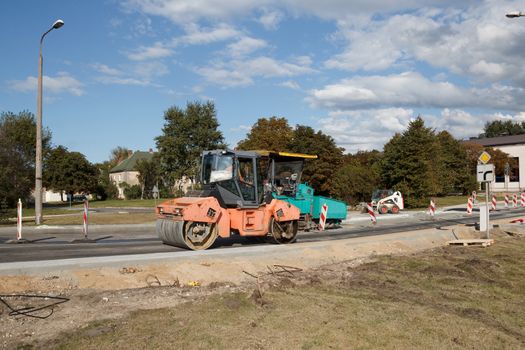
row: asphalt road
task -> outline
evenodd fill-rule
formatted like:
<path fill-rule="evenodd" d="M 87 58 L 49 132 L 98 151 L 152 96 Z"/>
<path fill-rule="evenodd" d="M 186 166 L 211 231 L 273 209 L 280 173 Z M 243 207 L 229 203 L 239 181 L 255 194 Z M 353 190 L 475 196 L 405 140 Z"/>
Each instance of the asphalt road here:
<path fill-rule="evenodd" d="M 82 238 L 81 232 L 78 228 L 49 228 L 45 230 L 33 229 L 24 234 L 25 238 L 34 242 L 25 244 L 7 244 L 6 241 L 14 238 L 12 233 L 4 229 L 0 231 L 0 263 L 11 262 L 46 260 L 89 257 L 182 251 L 183 249 L 162 244 L 156 237 L 153 225 L 105 225 L 91 229 L 89 237 L 94 243 L 71 243 L 75 240 Z M 426 215 L 415 215 L 398 219 L 385 220 L 377 225 L 373 225 L 367 220 L 336 229 L 324 231 L 299 232 L 297 243 L 344 239 L 367 236 L 379 235 L 462 224 L 474 225 L 479 219 L 479 215 L 465 216 L 464 209 L 460 211 L 448 211 L 443 213 L 433 221 Z M 228 249 L 236 247 L 268 243 L 255 243 L 238 236 L 225 239 L 218 239 L 211 249 Z M 525 209 L 518 208 L 491 213 L 491 219 L 501 219 L 525 215 Z"/>

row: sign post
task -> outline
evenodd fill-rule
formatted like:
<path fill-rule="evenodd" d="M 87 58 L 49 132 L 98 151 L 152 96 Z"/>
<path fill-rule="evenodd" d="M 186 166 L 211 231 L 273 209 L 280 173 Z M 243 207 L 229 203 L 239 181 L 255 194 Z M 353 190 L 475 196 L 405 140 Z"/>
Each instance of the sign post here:
<path fill-rule="evenodd" d="M 480 230 L 484 227 L 486 230 L 486 238 L 489 239 L 490 237 L 490 226 L 489 203 L 489 194 L 490 184 L 494 179 L 495 173 L 494 164 L 487 164 L 491 157 L 485 150 L 478 159 L 482 164 L 477 164 L 477 181 L 481 183 L 485 183 L 485 208 L 480 208 Z M 481 215 L 481 211 L 484 209 L 485 211 L 485 215 Z M 484 225 L 482 225 L 482 220 Z"/>
<path fill-rule="evenodd" d="M 159 196 L 159 191 L 157 185 L 154 185 L 153 190 L 152 188 L 152 193 L 155 200 L 155 208 L 157 205 L 157 199 Z"/>

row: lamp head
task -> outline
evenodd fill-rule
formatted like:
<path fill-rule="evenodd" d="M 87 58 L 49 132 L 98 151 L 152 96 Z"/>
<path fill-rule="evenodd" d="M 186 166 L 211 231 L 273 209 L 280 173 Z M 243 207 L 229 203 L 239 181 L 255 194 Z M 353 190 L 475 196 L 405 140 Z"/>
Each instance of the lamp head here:
<path fill-rule="evenodd" d="M 522 16 L 521 12 L 517 11 L 512 11 L 514 12 L 510 12 L 506 14 L 506 17 L 510 18 L 514 18 Z"/>
<path fill-rule="evenodd" d="M 55 21 L 53 25 L 53 29 L 57 29 L 63 26 L 64 25 L 64 21 L 60 19 L 59 19 Z"/>

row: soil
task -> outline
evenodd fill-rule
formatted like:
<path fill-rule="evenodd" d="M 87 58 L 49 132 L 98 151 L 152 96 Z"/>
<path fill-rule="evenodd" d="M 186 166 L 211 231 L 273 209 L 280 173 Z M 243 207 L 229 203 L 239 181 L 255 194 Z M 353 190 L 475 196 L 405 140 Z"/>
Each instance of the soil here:
<path fill-rule="evenodd" d="M 215 304 L 205 306 L 219 296 L 221 307 L 240 315 L 247 310 L 246 300 L 258 307 L 273 313 L 282 307 L 281 301 L 290 299 L 291 306 L 299 299 L 327 294 L 336 301 L 342 293 L 349 293 L 357 304 L 402 305 L 404 309 L 425 308 L 432 323 L 436 312 L 481 322 L 513 339 L 514 343 L 505 338 L 508 344 L 525 346 L 525 333 L 483 309 L 469 304 L 454 304 L 453 300 L 464 300 L 463 289 L 471 284 L 493 285 L 498 288 L 505 288 L 505 265 L 523 258 L 519 250 L 500 249 L 497 244 L 490 248 L 464 247 L 439 247 L 419 253 L 410 253 L 397 242 L 387 255 L 368 254 L 354 259 L 334 259 L 332 264 L 320 259 L 303 266 L 288 264 L 275 264 L 271 259 L 253 264 L 249 257 L 236 261 L 236 265 L 220 265 L 215 261 L 209 260 L 198 263 L 202 278 L 197 281 L 168 274 L 160 266 L 156 269 L 128 266 L 106 271 L 102 268 L 97 277 L 94 270 L 76 270 L 76 276 L 93 275 L 79 284 L 77 279 L 51 274 L 42 277 L 26 276 L 3 280 L 2 290 L 10 289 L 22 294 L 46 294 L 52 297 L 66 297 L 67 302 L 29 314 L 33 316 L 48 317 L 41 319 L 24 315 L 9 315 L 8 307 L 0 305 L 0 347 L 8 349 L 21 347 L 30 348 L 102 348 L 114 346 L 104 343 L 86 343 L 84 339 L 105 339 L 112 336 L 121 341 L 114 348 L 126 348 L 126 335 L 121 325 L 133 323 L 139 313 L 145 312 L 144 323 L 158 322 L 161 329 L 168 310 L 177 310 L 170 322 L 179 322 L 177 328 L 191 327 L 193 313 L 209 319 L 204 310 L 214 310 Z M 292 335 L 288 344 L 283 340 L 273 343 L 260 338 L 250 346 L 231 341 L 231 348 L 295 348 Z M 54 300 L 36 300 L 26 297 L 8 297 L 3 299 L 13 308 L 45 306 Z M 438 281 L 445 285 L 461 283 L 458 289 L 443 290 L 437 294 L 424 286 L 425 281 Z M 525 247 L 524 238 L 509 238 L 501 233 L 497 239 L 503 244 Z M 267 316 L 251 316 L 248 326 L 261 332 Z M 143 281 L 141 288 L 122 289 L 121 280 Z M 299 305 L 297 310 L 290 310 L 284 317 L 304 317 L 299 314 L 308 303 Z M 170 348 L 169 343 L 155 343 L 156 339 L 153 334 L 146 344 L 153 346 Z M 460 346 L 471 344 L 469 339 L 452 337 L 451 342 Z M 316 338 L 302 348 L 324 347 Z M 204 342 L 191 345 L 181 343 L 182 348 L 206 348 Z M 344 340 L 338 340 L 336 348 L 346 348 Z M 320 322 L 319 329 L 331 329 L 329 324 Z M 257 315 L 266 313 L 260 309 L 248 309 Z M 135 334 L 139 343 L 148 334 Z M 315 251 L 307 257 L 312 260 L 321 253 Z M 423 286 L 412 285 L 412 279 L 422 281 Z M 221 348 L 221 339 L 218 344 L 211 340 L 212 347 Z M 178 266 L 181 271 L 197 265 Z M 120 277 L 114 281 L 107 278 L 112 274 Z M 334 309 L 334 315 L 344 318 L 346 314 L 341 314 Z M 490 255 L 490 259 L 478 256 L 482 252 Z M 232 328 L 224 336 L 231 339 Z M 320 305 L 328 301 L 319 298 Z M 318 311 L 320 318 L 326 310 Z M 68 340 L 80 342 L 69 345 Z M 367 344 L 353 343 L 357 347 Z M 101 285 L 103 279 L 106 289 Z"/>

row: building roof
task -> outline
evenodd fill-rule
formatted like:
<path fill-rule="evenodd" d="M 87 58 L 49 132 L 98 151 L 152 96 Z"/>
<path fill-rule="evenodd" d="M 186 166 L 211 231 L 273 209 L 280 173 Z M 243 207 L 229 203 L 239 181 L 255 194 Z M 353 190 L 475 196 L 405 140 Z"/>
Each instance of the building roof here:
<path fill-rule="evenodd" d="M 137 162 L 141 160 L 146 160 L 151 161 L 153 158 L 154 152 L 149 152 L 135 151 L 131 156 L 114 167 L 110 171 L 110 173 L 122 172 L 127 171 L 136 171 L 135 167 Z"/>
<path fill-rule="evenodd" d="M 515 135 L 503 136 L 487 138 L 471 139 L 466 142 L 473 142 L 481 145 L 487 147 L 493 146 L 514 145 L 521 144 L 525 144 L 525 134 L 520 135 Z"/>

